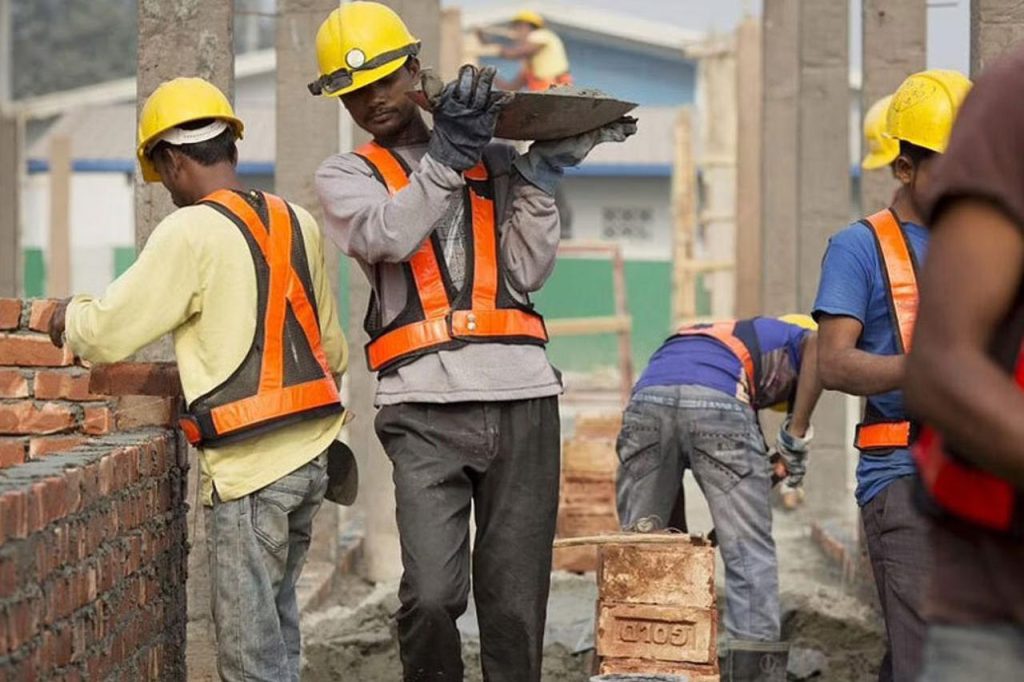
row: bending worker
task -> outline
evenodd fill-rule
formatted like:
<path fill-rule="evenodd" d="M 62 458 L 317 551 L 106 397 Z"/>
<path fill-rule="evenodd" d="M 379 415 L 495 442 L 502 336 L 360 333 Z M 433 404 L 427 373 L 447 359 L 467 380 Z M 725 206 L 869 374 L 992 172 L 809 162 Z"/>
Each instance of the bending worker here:
<path fill-rule="evenodd" d="M 512 43 L 502 45 L 497 56 L 503 59 L 522 61 L 522 69 L 514 80 L 509 82 L 498 79 L 495 85 L 506 90 L 526 90 L 534 92 L 543 92 L 555 86 L 573 85 L 573 81 L 564 44 L 557 34 L 546 27 L 543 17 L 535 11 L 524 10 L 517 13 L 511 22 Z M 489 39 L 484 32 L 479 32 L 481 41 L 487 43 Z"/>
<path fill-rule="evenodd" d="M 917 680 L 925 631 L 921 610 L 921 595 L 930 570 L 927 521 L 914 504 L 916 471 L 908 447 L 916 430 L 903 405 L 902 392 L 906 353 L 910 350 L 917 305 L 917 271 L 926 254 L 928 234 L 919 209 L 935 159 L 945 151 L 957 111 L 971 83 L 956 71 L 931 70 L 909 76 L 894 94 L 886 118 L 886 135 L 899 142 L 899 153 L 891 165 L 900 184 L 891 206 L 844 229 L 831 238 L 823 260 L 814 314 L 820 325 L 820 373 L 826 388 L 867 397 L 865 413 L 853 443 L 860 452 L 857 472 L 856 500 L 861 509 L 867 544 L 887 630 L 887 649 L 880 668 L 880 682 Z"/>
<path fill-rule="evenodd" d="M 809 420 L 823 389 L 818 378 L 816 324 L 806 315 L 788 315 L 780 319 L 758 318 L 682 328 L 655 352 L 636 385 L 625 412 L 617 446 L 620 463 L 617 483 L 618 515 L 624 528 L 634 528 L 643 521 L 656 528 L 666 526 L 680 492 L 684 471 L 689 468 L 707 499 L 726 569 L 727 607 L 724 622 L 732 641 L 723 661 L 723 681 L 769 680 L 760 671 L 786 669 L 789 645 L 781 641 L 776 548 L 772 537 L 771 489 L 773 472 L 758 418 L 759 409 L 782 403 L 790 404 L 789 415 L 780 427 L 776 442 L 791 488 L 800 486 L 806 470 L 806 460 L 813 433 Z"/>
<path fill-rule="evenodd" d="M 542 287 L 555 265 L 560 226 L 553 196 L 564 166 L 580 162 L 599 141 L 624 140 L 636 127 L 625 121 L 569 139 L 534 144 L 526 154 L 490 142 L 505 95 L 491 89 L 495 70 L 465 66 L 434 102 L 432 131 L 406 93 L 420 78 L 419 44 L 396 13 L 380 3 L 353 1 L 332 12 L 316 35 L 321 76 L 309 89 L 324 96 L 338 97 L 357 125 L 374 139 L 354 152 L 327 157 L 315 175 L 328 235 L 364 270 L 373 288 L 366 319 L 368 365 L 378 374 L 376 432 L 393 465 L 403 568 L 397 626 L 405 680 L 462 680 L 464 672 L 457 618 L 466 610 L 471 574 L 480 627 L 484 677 L 497 681 L 539 681 L 559 483 L 559 374 L 547 360 L 544 322 L 528 295 Z M 478 527 L 471 557 L 469 535 L 471 506 Z"/>
<path fill-rule="evenodd" d="M 98 364 L 120 361 L 165 334 L 172 333 L 183 391 L 189 407 L 181 426 L 192 444 L 200 448 L 201 488 L 207 526 L 213 614 L 216 627 L 219 675 L 226 681 L 259 680 L 299 681 L 300 635 L 295 586 L 304 565 L 314 519 L 328 487 L 326 451 L 342 428 L 343 412 L 335 377 L 345 369 L 347 354 L 325 265 L 320 229 L 307 211 L 272 194 L 246 189 L 236 174 L 237 142 L 244 129 L 225 96 L 214 85 L 197 78 L 179 78 L 162 84 L 146 101 L 140 115 L 137 155 L 145 182 L 163 182 L 178 209 L 158 223 L 134 265 L 112 283 L 101 298 L 79 295 L 53 314 L 50 335 L 59 346 L 63 335 L 74 354 Z"/>

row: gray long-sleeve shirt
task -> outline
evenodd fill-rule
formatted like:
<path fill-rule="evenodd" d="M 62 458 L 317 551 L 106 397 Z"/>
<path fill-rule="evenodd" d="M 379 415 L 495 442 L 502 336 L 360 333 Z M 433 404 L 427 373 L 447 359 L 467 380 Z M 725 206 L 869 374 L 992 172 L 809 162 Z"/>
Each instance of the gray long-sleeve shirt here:
<path fill-rule="evenodd" d="M 330 156 L 316 173 L 316 188 L 324 210 L 326 234 L 360 265 L 376 292 L 384 325 L 394 319 L 406 305 L 406 284 L 401 263 L 410 259 L 436 229 L 444 244 L 457 247 L 444 250 L 450 267 L 466 257 L 453 233 L 468 229 L 469 211 L 453 210 L 452 202 L 462 202 L 465 182 L 459 173 L 426 155 L 427 145 L 393 148 L 412 170 L 408 186 L 392 197 L 363 160 L 352 153 Z M 515 400 L 558 395 L 562 389 L 560 378 L 540 346 L 496 343 L 471 343 L 461 348 L 431 353 L 380 377 L 376 404 L 387 405 L 408 402 L 449 402 Z M 510 173 L 514 150 L 506 146 L 492 145 L 486 152 L 494 184 L 496 213 L 500 218 L 500 252 L 510 292 L 522 301 L 528 293 L 539 290 L 554 268 L 560 231 L 554 198 Z"/>

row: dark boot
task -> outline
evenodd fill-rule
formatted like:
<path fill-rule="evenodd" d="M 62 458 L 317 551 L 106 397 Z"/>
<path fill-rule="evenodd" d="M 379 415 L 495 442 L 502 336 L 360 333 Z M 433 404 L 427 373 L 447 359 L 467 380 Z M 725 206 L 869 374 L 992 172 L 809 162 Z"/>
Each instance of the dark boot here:
<path fill-rule="evenodd" d="M 788 642 L 771 642 L 736 640 L 731 640 L 729 647 L 722 660 L 721 671 L 721 682 L 786 682 L 787 677 L 786 673 L 788 660 L 789 646 Z"/>

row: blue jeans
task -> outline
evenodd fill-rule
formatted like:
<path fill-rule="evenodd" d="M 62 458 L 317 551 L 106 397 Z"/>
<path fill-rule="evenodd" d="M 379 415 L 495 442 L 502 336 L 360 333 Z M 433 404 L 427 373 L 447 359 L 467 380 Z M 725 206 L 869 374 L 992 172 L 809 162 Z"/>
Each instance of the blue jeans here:
<path fill-rule="evenodd" d="M 962 682 L 970 680 L 989 682 L 1020 679 L 1024 670 L 1024 625 L 1008 623 L 993 623 L 977 625 L 948 625 L 932 624 L 928 628 L 924 654 L 924 670 L 920 682 Z"/>
<path fill-rule="evenodd" d="M 214 492 L 213 506 L 205 509 L 211 577 L 211 595 L 218 647 L 218 671 L 225 682 L 298 682 L 300 669 L 300 643 L 299 616 L 295 589 L 309 545 L 313 519 L 321 504 L 327 487 L 326 454 L 321 454 L 312 461 L 262 489 L 236 500 L 221 501 Z"/>
<path fill-rule="evenodd" d="M 746 404 L 722 392 L 698 386 L 649 387 L 634 393 L 625 412 L 617 447 L 620 463 L 617 485 L 618 512 L 622 526 L 628 528 L 644 517 L 655 517 L 662 528 L 667 522 L 681 487 L 684 470 L 690 469 L 708 502 L 726 569 L 726 610 L 724 624 L 731 637 L 742 640 L 779 641 L 780 633 L 777 558 L 773 539 L 770 502 L 771 468 L 755 412 Z"/>

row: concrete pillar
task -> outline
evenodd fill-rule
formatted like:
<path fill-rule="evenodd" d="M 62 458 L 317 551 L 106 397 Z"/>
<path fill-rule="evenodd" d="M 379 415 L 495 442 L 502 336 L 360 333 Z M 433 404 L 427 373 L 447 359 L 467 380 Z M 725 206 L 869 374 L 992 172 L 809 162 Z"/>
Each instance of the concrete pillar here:
<path fill-rule="evenodd" d="M 276 138 L 274 192 L 311 212 L 319 224 L 323 224 L 322 210 L 315 191 L 314 180 L 315 172 L 321 161 L 339 150 L 339 132 L 340 106 L 336 98 L 311 97 L 305 84 L 314 79 L 318 73 L 314 38 L 321 22 L 338 6 L 337 0 L 278 0 L 276 28 Z M 315 520 L 308 561 L 336 562 L 341 508 L 329 503 L 323 505 Z M 338 296 L 337 283 L 338 251 L 331 240 L 324 239 L 325 259 L 335 295 Z"/>
<path fill-rule="evenodd" d="M 233 29 L 234 0 L 222 0 L 218 2 L 197 2 L 193 0 L 141 0 L 138 4 L 138 40 L 137 105 L 140 112 L 146 99 L 163 81 L 182 76 L 198 76 L 209 80 L 223 90 L 230 98 L 233 94 L 234 76 Z M 135 224 L 136 246 L 140 250 L 159 221 L 174 210 L 169 194 L 159 183 L 142 183 L 139 175 L 135 196 Z"/>
<path fill-rule="evenodd" d="M 1024 40 L 1024 5 L 1016 0 L 971 0 L 971 76 L 975 77 L 994 59 Z"/>
<path fill-rule="evenodd" d="M 137 106 L 139 111 L 150 94 L 164 81 L 181 76 L 199 76 L 211 81 L 232 98 L 234 78 L 233 27 L 234 1 L 198 2 L 194 0 L 139 0 L 138 5 L 138 39 Z M 198 517 L 202 510 L 197 503 L 191 505 L 188 518 L 191 550 L 189 556 L 187 657 L 188 679 L 216 679 L 215 640 L 210 612 L 208 563 L 205 548 L 205 535 Z M 168 193 L 159 183 L 144 184 L 138 175 L 135 193 L 135 227 L 136 247 L 140 251 L 159 221 L 175 210 Z M 169 339 L 165 338 L 137 354 L 140 360 L 173 360 L 173 353 Z M 197 502 L 196 489 L 198 478 L 194 473 L 198 468 L 195 451 L 190 452 L 190 502 Z"/>
<path fill-rule="evenodd" d="M 762 47 L 762 29 L 759 20 L 747 18 L 737 28 L 736 50 L 737 72 L 737 163 L 736 186 L 736 307 L 735 314 L 739 317 L 748 317 L 762 313 L 762 198 L 761 191 L 763 100 Z"/>
<path fill-rule="evenodd" d="M 361 494 L 357 506 L 365 518 L 364 560 L 363 573 L 370 580 L 388 580 L 400 575 L 401 567 L 391 466 L 373 430 L 374 405 L 373 400 L 376 389 L 376 378 L 368 370 L 362 350 L 368 339 L 362 327 L 363 315 L 369 300 L 370 286 L 361 268 L 351 267 L 349 273 L 350 319 L 348 338 L 352 352 L 348 378 L 350 406 L 357 418 L 350 426 L 352 446 L 357 455 L 360 468 Z M 424 67 L 438 68 L 441 37 L 440 18 L 440 0 L 386 0 L 385 4 L 393 8 L 404 20 L 413 35 L 423 42 L 419 57 Z M 353 134 L 353 144 L 357 146 L 369 140 L 364 131 L 356 129 Z"/>
<path fill-rule="evenodd" d="M 798 98 L 800 87 L 799 0 L 765 0 L 763 11 L 763 61 L 762 186 L 762 283 L 762 314 L 776 315 L 796 309 L 798 268 L 797 261 L 798 211 L 797 153 L 798 145 Z"/>
<path fill-rule="evenodd" d="M 13 116 L 6 115 L 0 110 L 0 148 L 3 152 L 0 156 L 0 297 L 16 297 L 20 295 L 22 280 L 22 257 L 20 233 L 20 181 L 23 161 L 22 128 L 20 120 Z"/>
<path fill-rule="evenodd" d="M 861 108 L 861 118 L 875 101 L 894 92 L 907 75 L 926 69 L 927 0 L 863 0 L 863 40 Z M 889 205 L 897 185 L 888 169 L 879 169 L 875 171 L 864 171 L 861 177 L 861 213 L 870 214 Z"/>
<path fill-rule="evenodd" d="M 52 138 L 49 153 L 50 207 L 47 258 L 46 294 L 51 297 L 63 298 L 71 295 L 71 241 L 70 226 L 71 214 L 70 210 L 72 174 L 72 148 L 70 136 L 57 135 Z"/>

